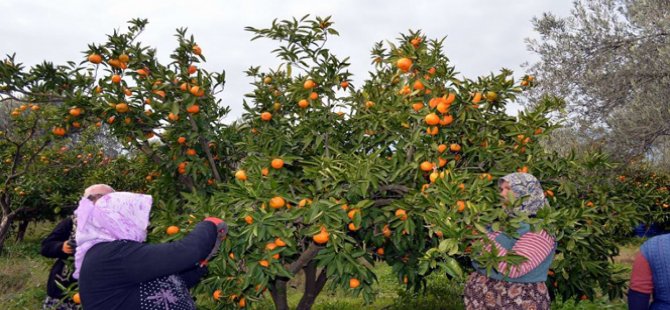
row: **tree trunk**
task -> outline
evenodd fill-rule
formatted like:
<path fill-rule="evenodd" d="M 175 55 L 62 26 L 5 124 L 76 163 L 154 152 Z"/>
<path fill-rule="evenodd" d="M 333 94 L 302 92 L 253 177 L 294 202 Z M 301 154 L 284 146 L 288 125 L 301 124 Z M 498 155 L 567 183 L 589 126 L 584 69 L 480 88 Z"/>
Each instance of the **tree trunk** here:
<path fill-rule="evenodd" d="M 4 216 L 4 214 L 2 218 L 0 221 L 0 253 L 1 255 L 4 249 L 4 243 L 8 237 L 10 228 L 13 220 L 13 216 Z"/>
<path fill-rule="evenodd" d="M 19 225 L 16 238 L 16 241 L 19 242 L 23 241 L 24 239 L 27 228 L 30 222 L 27 220 L 22 220 Z"/>
<path fill-rule="evenodd" d="M 316 266 L 316 262 L 311 261 L 308 265 L 304 267 L 305 278 L 304 289 L 304 293 L 296 309 L 299 310 L 309 310 L 313 305 L 317 297 L 327 282 L 326 269 L 322 269 L 317 279 L 316 276 L 317 269 Z"/>
<path fill-rule="evenodd" d="M 277 278 L 274 283 L 270 284 L 270 292 L 274 303 L 277 310 L 289 310 L 287 299 L 287 281 Z"/>
<path fill-rule="evenodd" d="M 316 263 L 311 260 L 319 253 L 319 251 L 324 247 L 311 242 L 306 250 L 303 251 L 298 259 L 286 267 L 288 272 L 293 276 L 298 273 L 301 269 L 305 269 L 306 275 L 306 280 L 309 276 L 314 284 L 319 280 L 314 281 L 316 268 Z M 269 285 L 271 295 L 277 310 L 289 310 L 287 299 L 287 286 L 288 278 L 276 278 L 274 282 Z M 305 304 L 307 308 L 302 309 L 310 309 L 323 285 L 316 291 L 317 285 L 309 285 L 306 281 L 305 285 L 306 289 L 309 288 L 314 291 L 312 300 L 305 300 L 303 304 Z M 319 277 L 325 284 L 325 267 Z M 311 272 L 311 274 L 306 274 Z"/>

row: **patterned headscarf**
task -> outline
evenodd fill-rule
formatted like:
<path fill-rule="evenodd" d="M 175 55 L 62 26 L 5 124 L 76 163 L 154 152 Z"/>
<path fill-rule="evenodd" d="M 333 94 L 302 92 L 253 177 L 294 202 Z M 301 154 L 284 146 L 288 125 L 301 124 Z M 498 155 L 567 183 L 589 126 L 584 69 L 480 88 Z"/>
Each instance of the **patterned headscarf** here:
<path fill-rule="evenodd" d="M 97 200 L 95 204 L 87 198 L 80 199 L 79 206 L 75 212 L 77 219 L 76 237 L 77 247 L 75 255 L 75 269 L 73 277 L 78 279 L 84 258 L 88 250 L 95 245 L 102 242 L 109 242 L 117 240 L 130 240 L 138 242 L 145 242 L 147 233 L 146 229 L 149 224 L 149 215 L 152 204 L 152 197 L 148 195 L 125 192 L 115 192 L 106 195 Z"/>
<path fill-rule="evenodd" d="M 540 208 L 549 205 L 539 181 L 532 174 L 522 173 L 513 173 L 507 175 L 500 179 L 500 182 L 507 181 L 516 199 L 524 199 L 521 205 L 520 205 L 513 210 L 514 214 L 524 213 L 531 215 L 535 215 Z"/>

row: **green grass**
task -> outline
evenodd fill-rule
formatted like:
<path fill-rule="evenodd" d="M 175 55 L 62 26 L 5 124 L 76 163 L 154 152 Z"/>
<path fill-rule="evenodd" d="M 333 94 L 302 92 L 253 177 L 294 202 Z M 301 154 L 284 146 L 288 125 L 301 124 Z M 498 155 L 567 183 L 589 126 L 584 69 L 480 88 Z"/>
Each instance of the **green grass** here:
<path fill-rule="evenodd" d="M 362 297 L 352 297 L 347 290 L 339 290 L 332 291 L 325 289 L 318 297 L 313 309 L 318 310 L 353 309 L 382 309 L 391 310 L 410 309 L 414 310 L 433 309 L 462 309 L 462 284 L 449 280 L 446 276 L 436 275 L 429 277 L 426 289 L 419 293 L 408 292 L 398 282 L 390 267 L 382 263 L 373 268 L 379 280 L 374 287 L 378 296 L 372 304 L 366 305 Z M 5 253 L 0 256 L 0 309 L 16 310 L 21 309 L 40 309 L 45 295 L 45 285 L 53 260 L 39 255 L 40 243 L 53 227 L 54 223 L 42 223 L 38 226 L 31 225 L 24 241 L 18 244 L 12 240 L 7 242 Z M 611 301 L 599 299 L 594 301 L 577 302 L 573 300 L 564 301 L 558 300 L 553 302 L 552 309 L 566 310 L 627 309 L 623 300 Z M 639 246 L 638 242 L 622 246 L 620 255 L 614 260 L 618 264 L 630 266 Z M 295 307 L 302 296 L 301 278 L 299 277 L 289 284 L 289 306 Z M 266 299 L 254 305 L 253 309 L 275 309 L 268 293 Z"/>
<path fill-rule="evenodd" d="M 45 287 L 49 271 L 53 263 L 53 260 L 40 256 L 40 241 L 48 234 L 49 229 L 53 228 L 53 224 L 48 224 L 49 227 L 40 226 L 40 227 L 31 226 L 23 242 L 17 243 L 12 240 L 6 241 L 5 252 L 0 257 L 0 309 L 40 309 L 43 301 L 46 296 Z"/>

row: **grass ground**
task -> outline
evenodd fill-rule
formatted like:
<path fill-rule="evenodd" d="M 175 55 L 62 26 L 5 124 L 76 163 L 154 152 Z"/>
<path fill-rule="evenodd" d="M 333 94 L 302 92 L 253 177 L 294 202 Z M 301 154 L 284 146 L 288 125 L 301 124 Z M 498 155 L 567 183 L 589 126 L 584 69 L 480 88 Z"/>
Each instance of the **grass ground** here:
<path fill-rule="evenodd" d="M 53 260 L 39 256 L 39 243 L 54 226 L 50 222 L 37 226 L 31 225 L 24 241 L 20 243 L 8 240 L 5 253 L 0 256 L 0 309 L 14 310 L 25 309 L 41 309 L 41 303 L 45 296 L 45 283 Z M 449 280 L 443 276 L 433 276 L 429 279 L 427 288 L 423 294 L 415 294 L 405 291 L 400 285 L 388 266 L 379 264 L 374 270 L 377 275 L 379 283 L 375 287 L 378 293 L 374 304 L 365 305 L 362 297 L 351 297 L 344 291 L 324 291 L 317 299 L 314 310 L 354 309 L 411 309 L 415 310 L 432 309 L 462 309 L 461 295 L 462 285 Z M 597 300 L 593 302 L 555 301 L 551 309 L 569 310 L 576 309 L 627 309 L 623 301 L 609 302 L 605 300 Z M 621 247 L 621 254 L 615 259 L 617 263 L 630 266 L 639 246 L 638 242 Z M 302 291 L 299 283 L 289 290 L 289 303 L 293 308 L 298 304 Z M 268 294 L 268 299 L 255 305 L 254 309 L 274 309 Z"/>

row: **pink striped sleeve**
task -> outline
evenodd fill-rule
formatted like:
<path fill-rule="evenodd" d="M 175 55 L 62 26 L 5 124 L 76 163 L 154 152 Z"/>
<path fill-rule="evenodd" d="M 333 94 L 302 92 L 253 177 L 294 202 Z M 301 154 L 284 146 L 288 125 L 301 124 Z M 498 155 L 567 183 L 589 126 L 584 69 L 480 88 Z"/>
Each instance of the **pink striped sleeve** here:
<path fill-rule="evenodd" d="M 649 265 L 645 257 L 640 253 L 638 253 L 635 258 L 632 269 L 630 284 L 630 289 L 634 290 L 641 293 L 647 294 L 651 294 L 653 291 L 653 282 L 652 273 Z"/>
<path fill-rule="evenodd" d="M 541 231 L 537 233 L 527 233 L 520 237 L 511 250 L 516 254 L 526 258 L 526 261 L 518 265 L 509 265 L 505 262 L 501 262 L 498 267 L 498 270 L 503 273 L 507 273 L 509 270 L 509 278 L 517 278 L 523 276 L 531 271 L 541 264 L 553 250 L 554 246 L 554 239 L 544 231 Z"/>
<path fill-rule="evenodd" d="M 491 232 L 487 234 L 488 239 L 494 244 L 498 252 L 497 252 L 499 257 L 504 256 L 507 254 L 507 250 L 503 247 L 495 240 L 498 235 L 501 233 L 499 232 Z M 491 245 L 487 244 L 484 248 L 485 251 L 491 251 Z"/>

